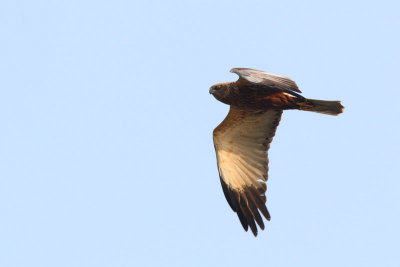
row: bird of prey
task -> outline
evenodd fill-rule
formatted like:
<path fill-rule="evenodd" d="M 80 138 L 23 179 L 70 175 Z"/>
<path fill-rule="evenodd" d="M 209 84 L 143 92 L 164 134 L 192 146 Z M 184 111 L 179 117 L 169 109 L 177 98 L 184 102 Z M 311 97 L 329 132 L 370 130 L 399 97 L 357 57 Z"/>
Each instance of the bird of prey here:
<path fill-rule="evenodd" d="M 266 182 L 268 178 L 268 150 L 281 118 L 283 110 L 293 109 L 316 112 L 331 115 L 337 115 L 343 112 L 343 107 L 339 101 L 328 101 L 308 99 L 300 95 L 301 92 L 295 82 L 286 77 L 257 70 L 245 68 L 235 68 L 230 71 L 236 73 L 240 78 L 235 82 L 220 83 L 212 86 L 209 91 L 216 99 L 231 106 L 229 112 L 225 119 L 213 130 L 213 138 L 219 174 L 224 194 L 231 208 L 236 212 L 243 227 L 247 231 L 249 226 L 254 236 L 258 236 L 256 222 L 260 228 L 264 230 L 264 223 L 260 213 L 269 221 L 271 217 L 266 205 Z"/>

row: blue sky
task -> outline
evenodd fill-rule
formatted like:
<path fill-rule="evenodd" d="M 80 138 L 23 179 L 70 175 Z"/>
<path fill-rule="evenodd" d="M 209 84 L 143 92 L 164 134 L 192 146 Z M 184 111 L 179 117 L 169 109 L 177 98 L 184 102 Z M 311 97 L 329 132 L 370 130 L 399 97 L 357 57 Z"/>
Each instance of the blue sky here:
<path fill-rule="evenodd" d="M 0 122 L 0 266 L 363 266 L 399 266 L 400 212 L 399 180 L 400 116 L 398 79 L 400 72 L 399 4 L 395 1 L 90 1 L 7 1 L 0 3 Z M 233 67 L 250 67 L 288 76 L 295 80 L 307 98 L 341 100 L 346 108 L 342 115 L 335 117 L 298 111 L 285 112 L 271 147 L 267 202 L 272 218 L 257 238 L 245 232 L 224 198 L 218 176 L 211 132 L 226 116 L 228 108 L 207 93 L 213 83 L 236 80 L 236 76 L 228 72 Z"/>

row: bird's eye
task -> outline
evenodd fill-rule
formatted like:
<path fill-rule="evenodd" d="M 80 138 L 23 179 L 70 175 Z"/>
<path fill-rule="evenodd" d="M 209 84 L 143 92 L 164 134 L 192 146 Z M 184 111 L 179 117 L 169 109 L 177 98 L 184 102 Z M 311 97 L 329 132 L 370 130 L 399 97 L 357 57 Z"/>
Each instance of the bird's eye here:
<path fill-rule="evenodd" d="M 214 90 L 219 90 L 220 88 L 220 86 L 216 86 L 215 85 Z"/>

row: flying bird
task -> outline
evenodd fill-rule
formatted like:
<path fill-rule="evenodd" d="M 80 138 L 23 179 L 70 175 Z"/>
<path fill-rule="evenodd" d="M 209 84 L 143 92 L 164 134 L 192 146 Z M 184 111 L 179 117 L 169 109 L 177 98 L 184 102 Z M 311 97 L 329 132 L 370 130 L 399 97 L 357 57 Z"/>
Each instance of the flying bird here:
<path fill-rule="evenodd" d="M 268 178 L 268 150 L 281 118 L 283 110 L 293 109 L 316 112 L 331 115 L 337 115 L 343 112 L 344 108 L 339 101 L 329 101 L 308 99 L 300 95 L 301 92 L 295 82 L 286 77 L 257 70 L 245 68 L 234 68 L 230 71 L 237 74 L 240 78 L 235 82 L 220 83 L 212 86 L 209 91 L 217 100 L 230 106 L 229 112 L 225 119 L 213 130 L 213 138 L 217 161 L 219 175 L 225 197 L 230 206 L 237 215 L 246 232 L 250 226 L 252 232 L 256 237 L 258 232 L 257 225 L 263 230 L 264 224 L 261 214 L 269 221 L 271 217 L 266 205 L 266 182 Z"/>

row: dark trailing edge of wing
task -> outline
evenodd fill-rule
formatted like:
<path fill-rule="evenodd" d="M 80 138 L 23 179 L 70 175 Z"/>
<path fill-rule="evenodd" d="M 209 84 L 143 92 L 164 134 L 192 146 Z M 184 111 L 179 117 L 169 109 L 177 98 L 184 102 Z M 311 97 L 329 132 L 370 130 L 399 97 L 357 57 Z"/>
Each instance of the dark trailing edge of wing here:
<path fill-rule="evenodd" d="M 259 212 L 259 210 L 268 221 L 269 221 L 271 217 L 267 208 L 265 204 L 266 200 L 265 194 L 266 188 L 266 184 L 263 182 L 259 182 L 264 185 L 261 190 L 257 190 L 254 186 L 249 186 L 245 187 L 242 191 L 230 189 L 220 176 L 220 179 L 224 194 L 227 201 L 234 212 L 236 212 L 239 219 L 245 231 L 247 231 L 249 227 L 254 235 L 256 237 L 258 232 L 256 222 L 260 228 L 264 231 L 264 225 L 263 220 Z"/>

